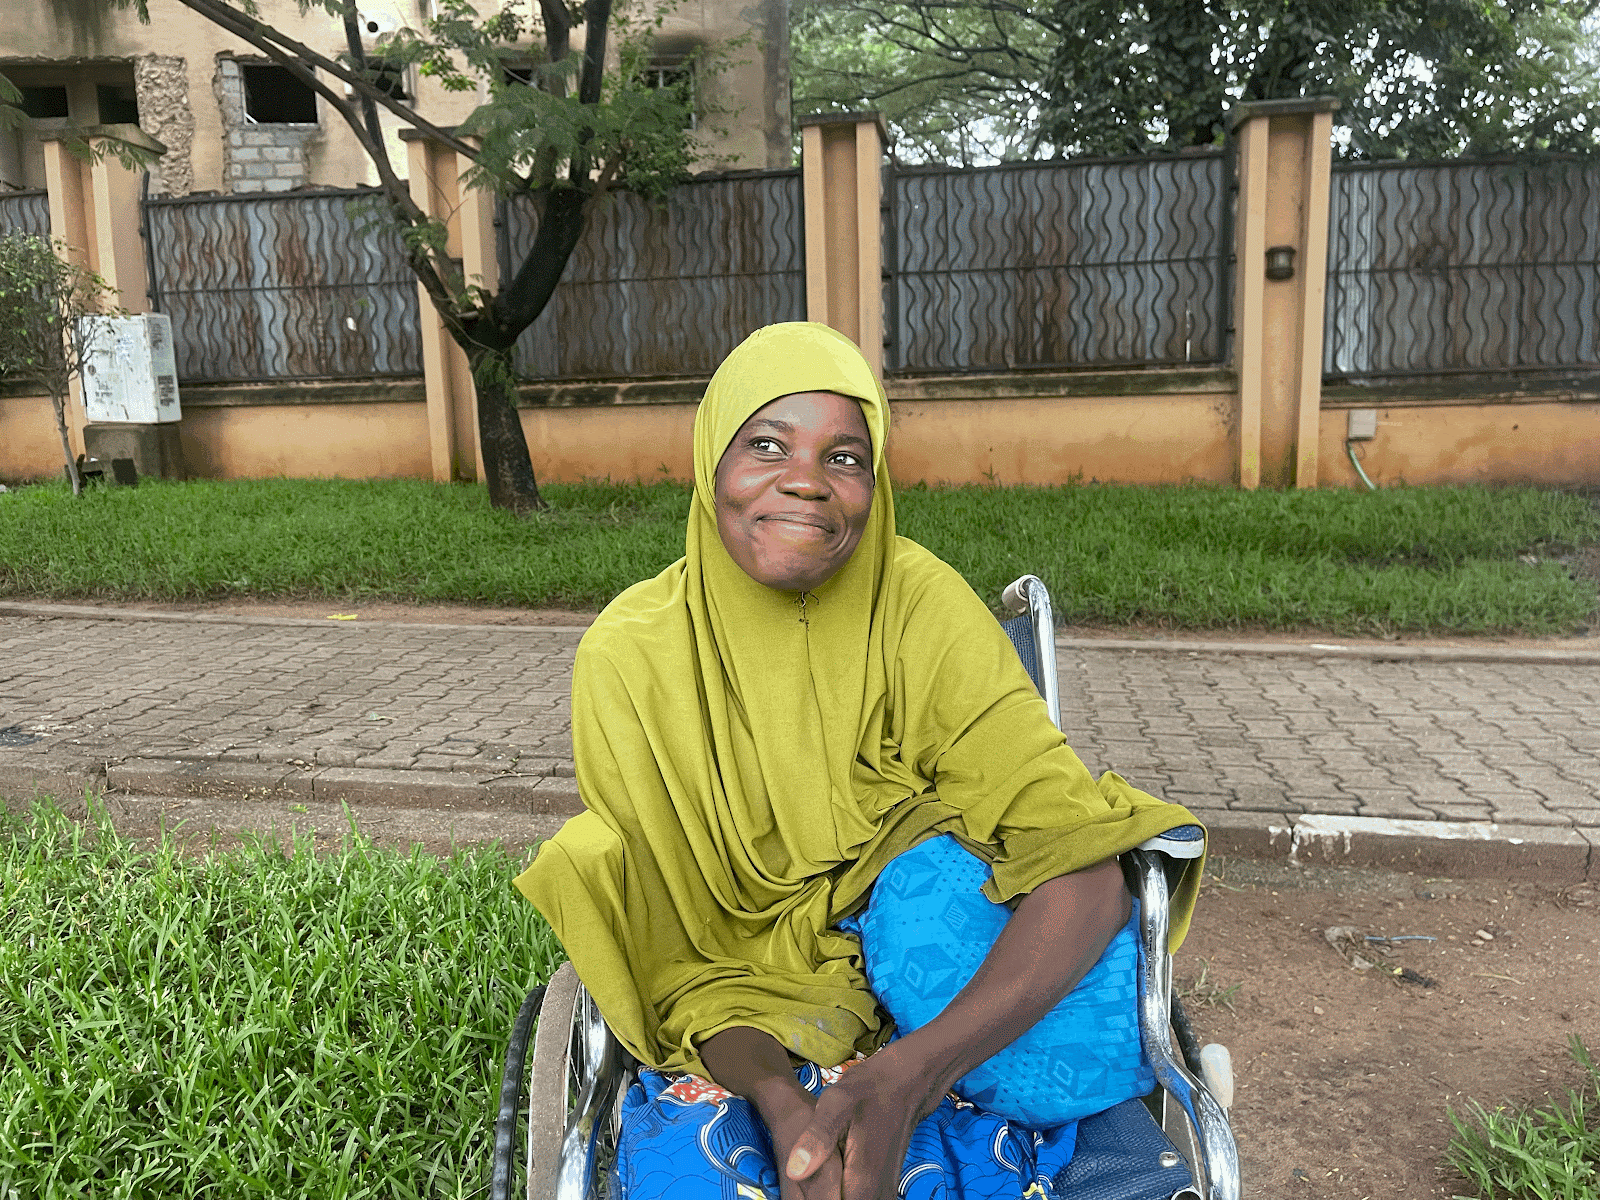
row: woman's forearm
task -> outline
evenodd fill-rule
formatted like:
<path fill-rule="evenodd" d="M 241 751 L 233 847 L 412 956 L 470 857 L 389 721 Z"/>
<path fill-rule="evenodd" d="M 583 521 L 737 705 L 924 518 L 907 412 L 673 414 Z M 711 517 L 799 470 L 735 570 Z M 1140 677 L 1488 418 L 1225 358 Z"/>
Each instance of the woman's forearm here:
<path fill-rule="evenodd" d="M 715 1034 L 699 1046 L 701 1059 L 714 1083 L 752 1102 L 770 1127 L 778 1116 L 796 1111 L 796 1106 L 810 1107 L 811 1098 L 797 1080 L 789 1056 L 780 1043 L 768 1033 L 749 1027 L 734 1027 Z"/>
<path fill-rule="evenodd" d="M 938 1017 L 902 1039 L 902 1049 L 915 1055 L 939 1094 L 1020 1036 L 1052 1009 L 1087 973 L 1128 918 L 1131 902 L 1116 860 L 1109 859 L 1093 867 L 1046 881 L 1024 897 L 974 976 Z"/>

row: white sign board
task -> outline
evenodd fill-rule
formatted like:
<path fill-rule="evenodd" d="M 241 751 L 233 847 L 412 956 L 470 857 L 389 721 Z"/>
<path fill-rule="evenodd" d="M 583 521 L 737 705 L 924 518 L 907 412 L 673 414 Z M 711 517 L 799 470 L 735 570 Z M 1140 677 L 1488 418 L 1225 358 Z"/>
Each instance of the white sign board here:
<path fill-rule="evenodd" d="M 86 352 L 82 380 L 82 395 L 88 421 L 148 424 L 179 421 L 181 417 L 170 318 L 165 314 L 151 313 L 125 317 L 94 316 L 83 318 L 86 335 Z"/>

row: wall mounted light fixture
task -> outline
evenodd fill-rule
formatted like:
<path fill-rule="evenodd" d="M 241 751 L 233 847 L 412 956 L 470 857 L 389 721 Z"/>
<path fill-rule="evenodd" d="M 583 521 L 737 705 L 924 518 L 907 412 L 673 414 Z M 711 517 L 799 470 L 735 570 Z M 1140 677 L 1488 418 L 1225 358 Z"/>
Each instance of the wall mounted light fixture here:
<path fill-rule="evenodd" d="M 1288 280 L 1294 276 L 1294 265 L 1295 247 L 1286 245 L 1269 247 L 1266 251 L 1266 277 L 1271 280 L 1278 281 Z"/>

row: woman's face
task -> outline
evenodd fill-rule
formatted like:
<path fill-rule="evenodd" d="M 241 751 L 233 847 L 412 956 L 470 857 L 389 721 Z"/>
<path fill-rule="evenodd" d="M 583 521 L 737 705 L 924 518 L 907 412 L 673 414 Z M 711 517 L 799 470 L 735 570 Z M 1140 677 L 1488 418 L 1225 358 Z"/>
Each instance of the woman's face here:
<path fill-rule="evenodd" d="M 731 558 L 752 578 L 770 588 L 804 592 L 820 586 L 847 562 L 860 540 L 871 510 L 874 488 L 870 435 L 858 402 L 826 391 L 787 395 L 765 405 L 740 427 L 717 465 L 714 494 L 719 535 Z"/>

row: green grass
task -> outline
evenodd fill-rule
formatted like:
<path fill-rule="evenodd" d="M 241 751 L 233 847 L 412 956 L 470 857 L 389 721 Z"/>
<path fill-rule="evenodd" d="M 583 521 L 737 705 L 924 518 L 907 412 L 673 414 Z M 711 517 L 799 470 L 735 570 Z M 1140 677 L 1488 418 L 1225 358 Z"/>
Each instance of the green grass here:
<path fill-rule="evenodd" d="M 1102 624 L 1149 623 L 1175 628 L 1260 627 L 1359 632 L 1564 633 L 1590 618 L 1600 601 L 1593 579 L 1576 580 L 1551 555 L 1600 542 L 1600 518 L 1591 502 L 1573 494 L 1525 488 L 1400 488 L 1378 491 L 1247 492 L 1204 486 L 1146 488 L 1092 485 L 899 490 L 900 530 L 953 563 L 993 605 L 1009 579 L 1030 570 L 1047 580 L 1065 621 Z M 136 489 L 94 489 L 75 503 L 62 485 L 37 486 L 0 496 L 0 595 L 108 599 L 200 599 L 235 595 L 363 598 L 597 609 L 630 583 L 657 572 L 680 555 L 689 490 L 671 483 L 548 485 L 553 510 L 523 522 L 489 508 L 482 488 L 406 481 L 144 482 Z"/>
<path fill-rule="evenodd" d="M 1570 1044 L 1571 1054 L 1587 1075 L 1581 1088 L 1569 1092 L 1566 1102 L 1543 1108 L 1486 1110 L 1475 1104 L 1466 1118 L 1450 1113 L 1455 1132 L 1446 1157 L 1482 1200 L 1591 1200 L 1600 1193 L 1600 1070 L 1582 1040 L 1574 1036 Z"/>
<path fill-rule="evenodd" d="M 334 1200 L 466 1197 L 486 1185 L 501 1055 L 524 991 L 555 968 L 560 953 L 548 927 L 509 886 L 519 863 L 494 849 L 442 858 L 382 850 L 359 838 L 346 850 L 317 857 L 303 843 L 286 852 L 264 841 L 202 856 L 180 854 L 170 837 L 148 852 L 118 837 L 104 819 L 84 827 L 44 802 L 0 825 L 0 1197 L 58 1198 L 299 1197 Z"/>

